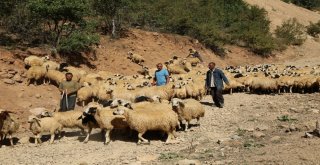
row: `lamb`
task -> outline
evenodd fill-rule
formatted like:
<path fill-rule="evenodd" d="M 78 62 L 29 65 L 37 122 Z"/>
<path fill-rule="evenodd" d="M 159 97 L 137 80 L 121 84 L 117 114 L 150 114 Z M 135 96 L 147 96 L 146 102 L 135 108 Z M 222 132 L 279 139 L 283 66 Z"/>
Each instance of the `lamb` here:
<path fill-rule="evenodd" d="M 79 102 L 82 102 L 82 106 L 86 105 L 85 104 L 86 101 L 87 103 L 89 99 L 92 99 L 92 102 L 94 102 L 94 96 L 96 96 L 98 91 L 98 89 L 99 88 L 90 86 L 86 83 L 84 84 L 85 86 L 81 88 L 77 91 L 77 98 Z"/>
<path fill-rule="evenodd" d="M 49 60 L 49 56 L 41 57 L 36 56 L 33 55 L 26 57 L 24 60 L 25 67 L 26 66 L 30 67 L 35 66 L 42 66 L 44 62 L 47 62 L 45 61 Z"/>
<path fill-rule="evenodd" d="M 169 73 L 172 74 L 186 74 L 187 72 L 184 67 L 180 65 L 166 64 L 166 67 Z"/>
<path fill-rule="evenodd" d="M 130 50 L 127 55 L 129 56 L 126 58 L 131 59 L 131 61 L 140 65 L 144 65 L 142 64 L 146 61 L 145 60 L 141 55 L 132 53 Z"/>
<path fill-rule="evenodd" d="M 53 61 L 47 61 L 43 63 L 42 66 L 47 69 L 50 70 L 59 70 L 60 66 L 61 65 Z"/>
<path fill-rule="evenodd" d="M 47 69 L 42 67 L 43 66 L 33 66 L 29 68 L 29 71 L 28 69 L 26 73 L 27 81 L 27 85 L 30 85 L 31 80 L 34 80 L 34 85 L 36 85 L 36 82 L 42 79 L 43 79 L 43 84 L 45 84 L 45 80 L 44 78 L 47 72 Z"/>
<path fill-rule="evenodd" d="M 124 129 L 128 128 L 127 122 L 126 122 L 124 117 L 121 115 L 114 115 L 112 110 L 109 108 L 103 108 L 100 106 L 88 106 L 84 111 L 82 118 L 82 120 L 84 124 L 89 121 L 95 121 L 97 124 L 101 129 L 106 131 L 105 135 L 105 139 L 104 144 L 106 145 L 110 143 L 110 134 L 113 129 Z M 87 138 L 85 142 L 89 141 L 88 140 Z"/>
<path fill-rule="evenodd" d="M 16 123 L 18 122 L 14 120 L 10 114 L 13 112 L 2 110 L 0 110 L 0 148 L 4 139 L 8 134 L 9 136 L 10 145 L 13 147 L 13 143 L 12 134 L 16 132 L 19 128 L 19 123 Z"/>
<path fill-rule="evenodd" d="M 42 133 L 47 132 L 49 132 L 51 136 L 50 140 L 50 144 L 54 143 L 55 133 L 60 133 L 63 127 L 63 126 L 52 117 L 48 117 L 42 118 L 40 119 L 34 116 L 29 116 L 28 123 L 30 123 L 30 129 L 31 131 L 34 135 L 35 140 L 35 144 L 42 143 L 41 139 Z"/>
<path fill-rule="evenodd" d="M 56 70 L 49 70 L 47 71 L 45 76 L 48 81 L 49 84 L 53 82 L 54 83 L 58 86 L 61 82 L 65 81 L 65 74 Z"/>
<path fill-rule="evenodd" d="M 178 124 L 178 116 L 172 111 L 170 106 L 166 107 L 161 104 L 156 104 L 148 103 L 151 105 L 149 106 L 145 103 L 144 102 L 143 106 L 137 106 L 133 109 L 131 109 L 124 107 L 118 107 L 116 111 L 114 111 L 114 114 L 119 115 L 124 115 L 125 118 L 130 128 L 137 131 L 139 140 L 138 139 L 138 144 L 148 142 L 148 140 L 142 137 L 146 131 L 153 130 L 163 131 L 164 132 L 168 134 L 168 139 L 167 137 L 166 143 L 169 143 L 172 139 L 176 137 L 175 133 L 176 127 Z"/>
<path fill-rule="evenodd" d="M 193 99 L 189 99 L 183 100 L 176 98 L 175 97 L 172 101 L 172 109 L 178 114 L 180 123 L 181 122 L 184 121 L 186 121 L 185 127 L 185 131 L 187 131 L 189 125 L 191 120 L 193 119 L 197 119 L 197 124 L 200 125 L 200 117 L 204 117 L 205 113 L 205 111 L 202 105 L 197 101 Z"/>
<path fill-rule="evenodd" d="M 47 112 L 43 112 L 41 116 L 46 117 L 53 117 L 56 121 L 62 125 L 62 128 L 77 128 L 81 129 L 82 133 L 86 132 L 83 130 L 88 129 L 87 135 L 84 141 L 85 142 L 87 142 L 89 138 L 89 136 L 92 130 L 92 128 L 96 128 L 98 127 L 96 123 L 94 122 L 88 122 L 88 124 L 87 125 L 83 125 L 81 120 L 79 120 L 79 117 L 82 116 L 83 112 L 81 111 L 73 110 L 75 111 L 60 112 L 56 112 L 52 113 L 45 111 Z"/>

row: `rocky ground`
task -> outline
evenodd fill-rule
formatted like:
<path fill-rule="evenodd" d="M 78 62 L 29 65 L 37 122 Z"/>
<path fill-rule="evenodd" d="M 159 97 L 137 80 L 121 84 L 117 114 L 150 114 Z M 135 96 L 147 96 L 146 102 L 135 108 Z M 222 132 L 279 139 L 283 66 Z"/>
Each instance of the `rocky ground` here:
<path fill-rule="evenodd" d="M 128 138 L 125 132 L 114 132 L 112 137 L 113 141 L 108 145 L 104 145 L 99 130 L 96 130 L 88 144 L 83 144 L 81 141 L 85 138 L 79 134 L 79 130 L 66 130 L 65 137 L 56 140 L 53 145 L 48 144 L 48 136 L 44 136 L 44 143 L 37 146 L 33 143 L 33 139 L 29 139 L 30 133 L 26 132 L 21 132 L 17 135 L 16 144 L 14 148 L 9 147 L 5 145 L 0 150 L 0 164 L 176 164 L 192 163 L 211 164 L 318 164 L 319 147 L 320 141 L 319 137 L 307 138 L 303 137 L 305 133 L 314 129 L 319 113 L 320 93 L 308 94 L 261 95 L 238 93 L 240 94 L 225 95 L 226 102 L 226 106 L 222 109 L 210 106 L 211 100 L 209 96 L 202 100 L 203 105 L 206 110 L 206 116 L 202 119 L 200 127 L 195 126 L 191 128 L 189 132 L 178 131 L 178 143 L 170 144 L 165 144 L 163 138 L 155 132 L 146 134 L 146 137 L 152 139 L 150 145 L 136 145 L 137 138 Z"/>

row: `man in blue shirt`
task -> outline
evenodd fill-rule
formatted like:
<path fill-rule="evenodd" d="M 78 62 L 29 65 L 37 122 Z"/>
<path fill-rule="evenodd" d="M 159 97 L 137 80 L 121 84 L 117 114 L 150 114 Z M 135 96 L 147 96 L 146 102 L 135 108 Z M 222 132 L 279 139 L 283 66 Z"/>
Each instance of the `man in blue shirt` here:
<path fill-rule="evenodd" d="M 206 81 L 205 85 L 207 89 L 208 90 L 210 91 L 214 102 L 217 107 L 222 108 L 223 108 L 224 104 L 224 99 L 222 94 L 223 88 L 223 80 L 228 86 L 229 84 L 229 82 L 227 78 L 221 70 L 217 68 L 215 68 L 215 64 L 214 62 L 210 62 L 208 68 L 209 66 L 209 70 L 207 72 L 206 77 Z"/>
<path fill-rule="evenodd" d="M 157 69 L 155 73 L 155 77 L 154 77 L 152 85 L 162 86 L 168 84 L 169 82 L 169 74 L 167 70 L 165 69 L 163 69 L 163 65 L 160 63 L 157 64 Z"/>

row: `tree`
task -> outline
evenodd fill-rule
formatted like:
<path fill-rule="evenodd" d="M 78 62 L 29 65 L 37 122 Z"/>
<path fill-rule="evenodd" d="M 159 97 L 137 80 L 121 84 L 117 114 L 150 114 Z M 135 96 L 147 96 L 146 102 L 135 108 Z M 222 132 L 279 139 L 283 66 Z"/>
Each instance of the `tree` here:
<path fill-rule="evenodd" d="M 84 17 L 88 14 L 88 8 L 89 4 L 87 0 L 30 0 L 28 3 L 28 7 L 33 15 L 37 17 L 41 18 L 46 26 L 45 29 L 48 29 L 51 34 L 48 36 L 52 36 L 48 39 L 52 42 L 52 44 L 55 48 L 58 46 L 62 36 L 66 37 L 70 36 L 80 23 L 84 21 Z"/>
<path fill-rule="evenodd" d="M 120 26 L 121 22 L 120 18 L 120 14 L 124 11 L 121 11 L 127 6 L 129 2 L 126 0 L 93 0 L 93 7 L 95 11 L 103 17 L 105 24 L 108 27 L 105 29 L 112 27 L 111 30 L 112 37 L 116 37 L 117 25 Z M 105 30 L 105 33 L 107 33 L 107 30 Z"/>

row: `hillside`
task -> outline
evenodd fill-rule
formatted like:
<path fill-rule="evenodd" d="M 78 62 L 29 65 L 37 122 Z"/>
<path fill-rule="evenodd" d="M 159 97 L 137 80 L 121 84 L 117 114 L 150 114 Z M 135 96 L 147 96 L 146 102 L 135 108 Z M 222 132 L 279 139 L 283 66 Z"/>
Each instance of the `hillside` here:
<path fill-rule="evenodd" d="M 286 3 L 280 0 L 245 0 L 248 4 L 252 5 L 256 5 L 265 9 L 268 13 L 269 19 L 271 22 L 271 30 L 273 30 L 278 26 L 282 24 L 285 21 L 291 18 L 295 18 L 301 23 L 306 26 L 309 25 L 309 21 L 314 23 L 320 20 L 320 14 L 317 12 L 312 11 L 295 5 Z"/>

